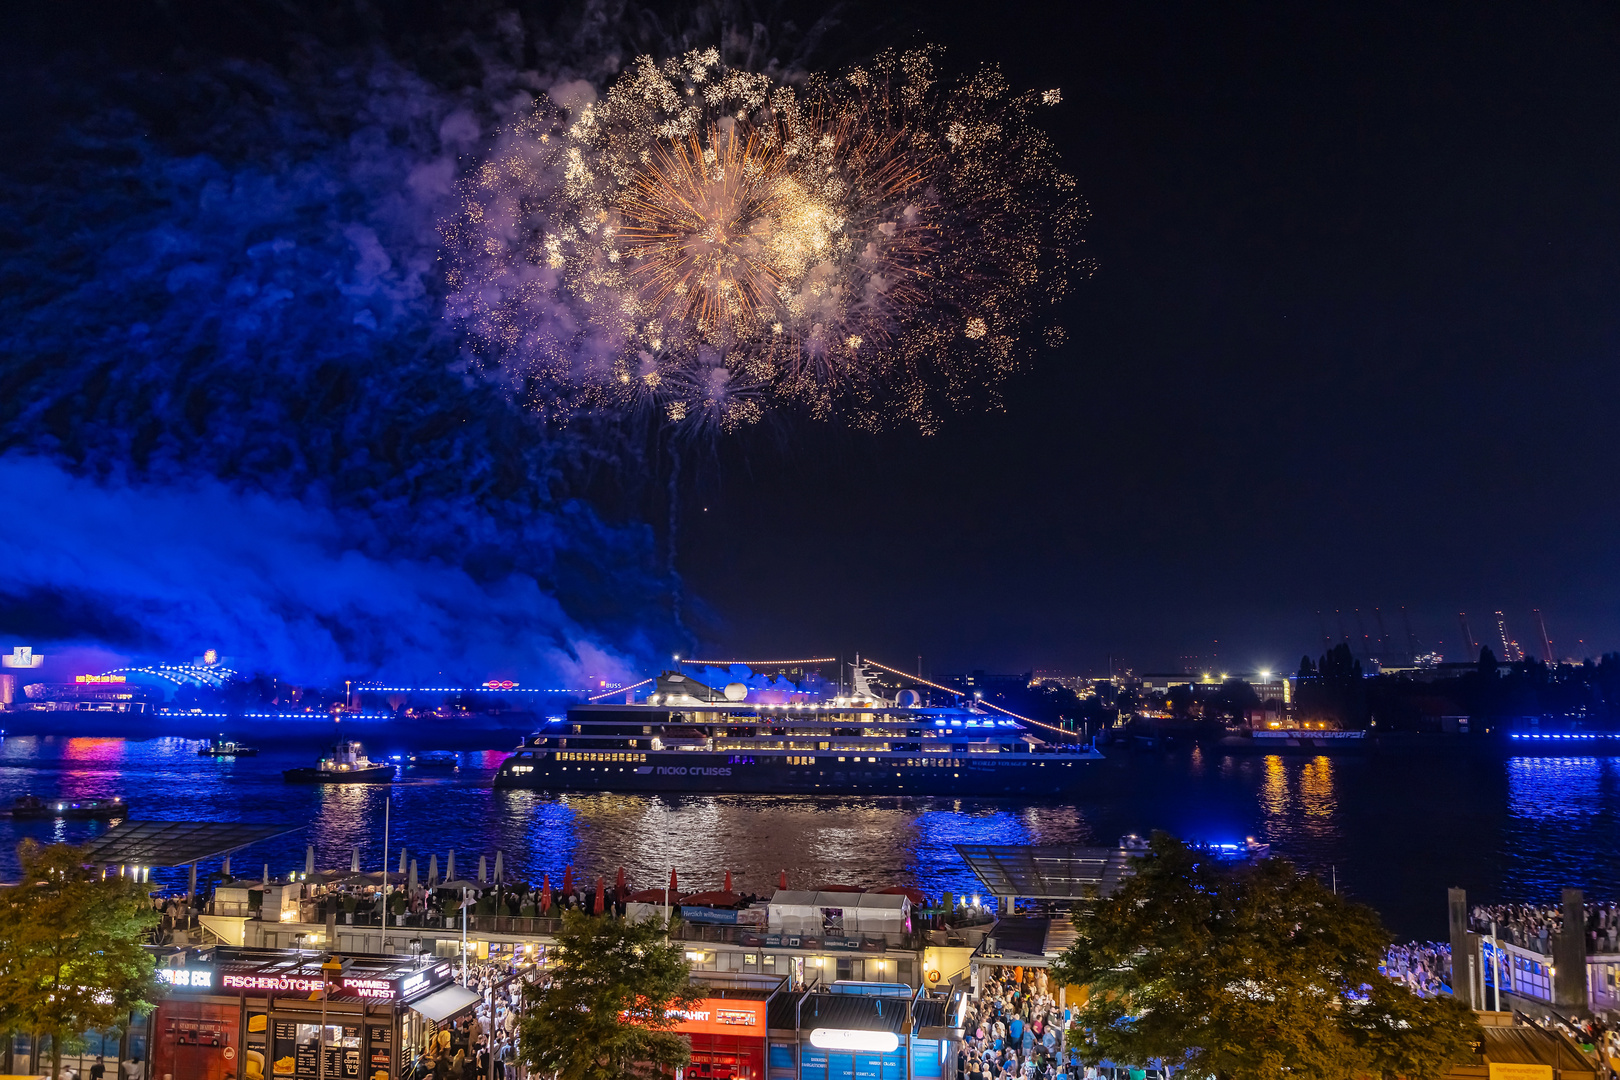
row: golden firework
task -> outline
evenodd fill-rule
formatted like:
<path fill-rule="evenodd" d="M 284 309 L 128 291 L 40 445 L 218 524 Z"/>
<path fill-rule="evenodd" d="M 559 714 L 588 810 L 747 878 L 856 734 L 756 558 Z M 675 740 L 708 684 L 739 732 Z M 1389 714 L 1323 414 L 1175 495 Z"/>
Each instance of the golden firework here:
<path fill-rule="evenodd" d="M 1046 137 L 1029 118 L 1039 106 L 1062 100 L 1057 92 L 1014 94 L 993 68 L 954 84 L 938 79 L 933 51 L 891 52 L 841 76 L 817 76 L 796 87 L 727 67 L 712 48 L 658 63 L 643 56 L 597 101 L 570 111 L 544 101 L 504 131 L 496 151 L 465 179 L 463 215 L 448 225 L 450 311 L 466 329 L 478 364 L 505 377 L 536 407 L 562 421 L 581 410 L 662 417 L 685 428 L 731 430 L 788 404 L 821 419 L 840 414 L 860 426 L 881 427 L 902 420 L 933 431 L 942 412 L 995 396 L 997 387 L 1030 352 L 1024 338 L 1061 342 L 1061 328 L 1036 326 L 1042 309 L 1061 298 L 1070 274 L 1089 265 L 1071 256 L 1086 211 Z"/>

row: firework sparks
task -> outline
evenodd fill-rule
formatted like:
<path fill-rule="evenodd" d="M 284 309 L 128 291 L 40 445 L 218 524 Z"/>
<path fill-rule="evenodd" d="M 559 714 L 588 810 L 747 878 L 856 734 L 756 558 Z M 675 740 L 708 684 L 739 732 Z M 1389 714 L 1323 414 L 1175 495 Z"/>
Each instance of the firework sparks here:
<path fill-rule="evenodd" d="M 669 424 L 729 431 L 756 422 L 774 408 L 797 407 L 815 417 L 840 415 L 871 429 L 903 421 L 931 431 L 946 411 L 989 396 L 1031 351 L 1023 339 L 1084 263 L 1070 257 L 1086 213 L 1046 136 L 1029 120 L 1034 108 L 1061 100 L 1057 91 L 1014 95 L 993 69 L 949 87 L 936 78 L 932 52 L 886 53 L 867 67 L 791 87 L 723 66 L 712 48 L 657 64 L 643 57 L 598 101 L 566 111 L 544 100 L 506 129 L 497 152 L 465 181 L 463 214 L 446 227 L 452 312 L 467 328 L 476 360 L 553 419 L 648 405 Z M 1048 325 L 1037 337 L 1060 342 L 1061 329 Z"/>

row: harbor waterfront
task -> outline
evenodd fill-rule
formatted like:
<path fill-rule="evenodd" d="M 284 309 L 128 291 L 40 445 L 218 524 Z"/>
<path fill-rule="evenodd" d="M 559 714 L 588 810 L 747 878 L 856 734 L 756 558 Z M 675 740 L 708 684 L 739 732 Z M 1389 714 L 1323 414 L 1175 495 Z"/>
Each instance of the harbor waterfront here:
<path fill-rule="evenodd" d="M 1437 939 L 1445 934 L 1444 911 L 1434 898 L 1451 886 L 1502 901 L 1554 902 L 1563 886 L 1583 888 L 1588 896 L 1620 896 L 1620 757 L 1359 758 L 1113 750 L 1089 764 L 1071 795 L 1055 798 L 951 798 L 905 795 L 690 795 L 494 790 L 493 777 L 510 750 L 464 753 L 458 770 L 407 770 L 407 751 L 367 746 L 376 759 L 400 754 L 399 780 L 391 785 L 304 785 L 284 783 L 282 770 L 309 765 L 321 749 L 265 750 L 255 759 L 199 758 L 197 741 L 27 736 L 0 741 L 0 808 L 29 793 L 49 800 L 126 799 L 133 819 L 174 818 L 283 824 L 298 831 L 243 851 L 236 866 L 282 874 L 303 867 L 305 844 L 315 844 L 320 866 L 347 865 L 357 845 L 364 870 L 381 870 L 385 804 L 389 806 L 390 848 L 473 859 L 501 851 L 512 877 L 612 872 L 622 864 L 637 888 L 657 885 L 675 867 L 691 885 L 717 887 L 728 869 L 741 889 L 764 892 L 786 871 L 797 888 L 830 883 L 915 886 L 932 895 L 975 892 L 976 880 L 954 851 L 957 843 L 1113 843 L 1125 833 L 1164 829 L 1196 841 L 1225 842 L 1252 836 L 1377 909 L 1401 937 Z M 77 843 L 106 829 L 102 821 L 0 818 L 0 880 L 16 875 L 15 846 L 23 837 Z"/>

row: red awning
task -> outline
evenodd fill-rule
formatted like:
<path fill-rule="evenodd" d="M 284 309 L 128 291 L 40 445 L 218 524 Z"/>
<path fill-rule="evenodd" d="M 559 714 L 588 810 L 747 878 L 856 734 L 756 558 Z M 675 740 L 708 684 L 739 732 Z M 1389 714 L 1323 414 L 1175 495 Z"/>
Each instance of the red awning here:
<path fill-rule="evenodd" d="M 663 889 L 647 889 L 632 893 L 625 898 L 626 902 L 664 904 L 666 894 Z M 680 894 L 671 891 L 668 895 L 670 904 L 680 903 L 681 899 Z"/>

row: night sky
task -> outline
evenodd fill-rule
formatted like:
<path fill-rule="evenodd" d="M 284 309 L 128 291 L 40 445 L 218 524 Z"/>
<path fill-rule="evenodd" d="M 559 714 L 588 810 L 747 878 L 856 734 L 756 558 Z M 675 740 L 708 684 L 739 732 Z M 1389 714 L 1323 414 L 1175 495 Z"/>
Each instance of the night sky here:
<path fill-rule="evenodd" d="M 766 11 L 779 51 L 834 68 L 883 47 L 942 42 L 950 64 L 999 63 L 1016 87 L 1063 89 L 1063 105 L 1043 114 L 1092 208 L 1085 251 L 1099 266 L 1067 302 L 1068 341 L 1007 384 L 1004 410 L 952 417 L 934 437 L 791 424 L 754 432 L 684 460 L 678 551 L 689 622 L 703 652 L 742 658 L 861 651 L 902 667 L 1106 671 L 1110 654 L 1142 671 L 1177 667 L 1185 655 L 1226 670 L 1289 666 L 1323 645 L 1317 620 L 1382 607 L 1391 640 L 1404 647 L 1403 604 L 1423 645 L 1460 660 L 1456 612 L 1489 644 L 1497 608 L 1529 653 L 1538 607 L 1561 656 L 1620 649 L 1619 517 L 1611 427 L 1620 336 L 1620 18 L 1599 4 L 1016 4 L 841 8 L 823 35 L 795 35 L 818 11 Z M 492 388 L 454 368 L 458 346 L 438 307 L 433 225 L 444 208 L 426 165 L 475 161 L 520 70 L 604 82 L 615 59 L 712 23 L 712 9 L 630 15 L 610 4 L 584 19 L 486 4 L 393 7 L 134 5 L 112 22 L 94 5 L 36 8 L 8 38 L 0 260 L 0 492 L 9 521 L 0 545 L 0 644 L 93 644 L 117 654 L 180 657 L 213 645 L 289 677 L 507 671 L 560 680 L 686 651 L 660 571 L 666 517 L 658 468 L 607 451 L 586 432 L 537 432 Z M 468 131 L 443 122 L 458 110 L 483 120 Z"/>
<path fill-rule="evenodd" d="M 1382 606 L 1391 640 L 1405 646 L 1397 608 L 1408 606 L 1421 644 L 1462 660 L 1455 612 L 1468 610 L 1475 638 L 1488 643 L 1496 608 L 1523 644 L 1535 634 L 1529 610 L 1540 607 L 1560 656 L 1620 647 L 1612 413 L 1620 332 L 1620 52 L 1614 8 L 1597 5 L 1012 5 L 919 20 L 928 35 L 1001 62 L 1015 83 L 1064 87 L 1058 138 L 1095 214 L 1088 245 L 1101 270 L 1074 293 L 1070 346 L 1016 383 L 1004 413 L 961 419 L 927 442 L 806 440 L 789 465 L 729 472 L 690 551 L 693 584 L 754 648 L 789 649 L 802 633 L 945 670 L 964 665 L 1104 671 L 1111 651 L 1144 670 L 1196 654 L 1238 670 L 1297 663 L 1301 651 L 1320 652 L 1319 608 L 1336 637 L 1335 607 L 1356 637 L 1352 608 Z M 768 600 L 784 573 L 795 583 L 789 617 Z"/>

